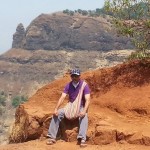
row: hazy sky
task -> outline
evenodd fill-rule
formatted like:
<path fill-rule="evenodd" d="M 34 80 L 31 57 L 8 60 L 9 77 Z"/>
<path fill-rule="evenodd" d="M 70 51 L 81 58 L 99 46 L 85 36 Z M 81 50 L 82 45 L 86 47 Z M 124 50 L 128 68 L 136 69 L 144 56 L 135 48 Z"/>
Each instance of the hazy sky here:
<path fill-rule="evenodd" d="M 0 0 L 0 54 L 1 54 L 10 49 L 12 45 L 12 40 L 14 32 L 15 33 L 17 25 L 22 22 L 25 28 L 30 24 L 30 22 L 42 13 L 50 13 L 63 10 L 66 9 L 74 10 L 81 9 L 90 10 L 94 10 L 97 8 L 102 8 L 104 5 L 104 0 Z"/>

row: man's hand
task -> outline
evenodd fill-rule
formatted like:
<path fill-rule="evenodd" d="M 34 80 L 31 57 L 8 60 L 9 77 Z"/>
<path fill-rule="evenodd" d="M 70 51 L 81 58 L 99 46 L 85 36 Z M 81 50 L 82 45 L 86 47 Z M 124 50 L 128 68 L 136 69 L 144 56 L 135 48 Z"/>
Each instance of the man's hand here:
<path fill-rule="evenodd" d="M 85 97 L 86 101 L 85 106 L 81 112 L 79 113 L 79 117 L 84 117 L 86 114 L 90 101 L 90 94 L 86 94 Z"/>
<path fill-rule="evenodd" d="M 62 94 L 59 100 L 58 101 L 57 105 L 56 105 L 53 115 L 58 116 L 58 110 L 61 105 L 63 102 L 67 94 L 66 93 L 62 93 Z"/>
<path fill-rule="evenodd" d="M 86 112 L 87 111 L 82 111 L 79 113 L 79 117 L 81 117 L 81 118 L 85 116 Z"/>
<path fill-rule="evenodd" d="M 57 116 L 58 116 L 58 110 L 56 108 L 54 111 L 54 115 Z"/>
<path fill-rule="evenodd" d="M 84 117 L 85 116 L 89 106 L 90 100 L 90 94 L 86 94 L 85 97 L 85 101 L 86 99 L 85 105 L 83 109 L 79 114 L 79 117 Z"/>

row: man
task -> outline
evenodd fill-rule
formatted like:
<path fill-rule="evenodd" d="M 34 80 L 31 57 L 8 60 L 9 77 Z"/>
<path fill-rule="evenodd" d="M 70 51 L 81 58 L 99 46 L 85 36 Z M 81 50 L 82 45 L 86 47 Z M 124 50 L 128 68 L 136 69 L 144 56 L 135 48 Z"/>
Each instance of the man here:
<path fill-rule="evenodd" d="M 79 119 L 79 132 L 77 138 L 79 142 L 80 140 L 80 146 L 83 147 L 87 146 L 85 142 L 86 142 L 86 134 L 88 126 L 88 118 L 87 113 L 90 101 L 90 90 L 88 84 L 84 81 L 80 79 L 80 70 L 76 69 L 73 69 L 70 74 L 71 74 L 71 77 L 72 81 L 68 83 L 65 87 L 63 92 L 54 110 L 54 114 L 49 127 L 48 134 L 49 140 L 48 138 L 47 144 L 51 145 L 52 144 L 56 143 L 56 136 L 58 131 L 59 125 L 61 120 L 65 117 L 70 119 L 72 117 L 73 119 L 73 116 L 67 116 L 67 109 L 65 108 L 59 109 L 59 108 L 63 102 L 67 94 L 69 95 L 69 104 L 73 105 L 72 104 L 76 102 L 75 101 L 79 100 L 78 101 L 77 107 L 79 104 L 79 111 L 73 110 L 73 111 L 68 114 L 70 114 L 74 112 L 77 112 L 77 116 Z"/>

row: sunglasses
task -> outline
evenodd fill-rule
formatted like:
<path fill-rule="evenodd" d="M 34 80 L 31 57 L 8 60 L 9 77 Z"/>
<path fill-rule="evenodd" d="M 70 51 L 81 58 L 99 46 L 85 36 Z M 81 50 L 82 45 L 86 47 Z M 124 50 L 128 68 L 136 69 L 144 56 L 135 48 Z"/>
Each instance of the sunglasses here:
<path fill-rule="evenodd" d="M 71 78 L 78 78 L 80 76 L 78 75 L 71 75 Z"/>

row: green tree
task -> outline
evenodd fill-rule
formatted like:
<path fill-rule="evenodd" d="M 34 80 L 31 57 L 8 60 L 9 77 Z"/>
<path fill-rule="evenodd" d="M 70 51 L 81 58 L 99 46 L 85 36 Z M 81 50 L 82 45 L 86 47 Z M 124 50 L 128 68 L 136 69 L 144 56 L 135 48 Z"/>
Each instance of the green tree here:
<path fill-rule="evenodd" d="M 122 34 L 130 37 L 132 40 L 135 46 L 138 50 L 143 52 L 143 53 L 147 52 L 150 47 L 150 0 L 105 0 L 105 4 L 104 6 L 105 10 L 109 13 L 111 12 L 113 15 L 113 19 L 114 23 L 116 26 L 119 34 Z"/>
<path fill-rule="evenodd" d="M 65 9 L 67 10 L 63 10 L 63 13 L 69 14 L 69 9 Z"/>
<path fill-rule="evenodd" d="M 73 16 L 74 15 L 74 11 L 71 11 L 70 9 L 69 14 L 71 16 Z"/>
<path fill-rule="evenodd" d="M 84 15 L 84 16 L 88 15 L 88 11 L 84 10 L 82 10 L 82 15 Z"/>
<path fill-rule="evenodd" d="M 78 13 L 82 14 L 82 10 L 80 9 L 76 10 L 78 11 Z"/>

